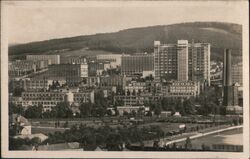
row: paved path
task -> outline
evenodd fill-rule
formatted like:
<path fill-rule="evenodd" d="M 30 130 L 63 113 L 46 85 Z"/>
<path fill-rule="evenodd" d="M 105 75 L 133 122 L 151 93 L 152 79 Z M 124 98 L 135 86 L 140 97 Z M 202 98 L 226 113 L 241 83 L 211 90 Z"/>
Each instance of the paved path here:
<path fill-rule="evenodd" d="M 199 133 L 195 135 L 191 136 L 190 135 L 190 139 L 193 139 L 209 135 L 221 132 L 228 130 L 234 130 L 232 129 L 242 128 L 243 126 L 241 125 L 239 126 L 235 126 L 221 129 L 209 132 L 203 133 Z M 173 144 L 174 143 L 181 142 L 186 140 L 186 136 L 185 138 L 182 138 L 170 141 L 165 143 L 165 145 Z"/>

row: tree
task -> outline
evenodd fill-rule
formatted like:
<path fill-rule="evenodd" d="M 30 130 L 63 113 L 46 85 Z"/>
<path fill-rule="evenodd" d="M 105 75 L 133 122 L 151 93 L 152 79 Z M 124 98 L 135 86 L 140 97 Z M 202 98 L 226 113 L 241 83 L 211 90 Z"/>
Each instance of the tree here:
<path fill-rule="evenodd" d="M 136 91 L 134 89 L 132 92 L 133 97 L 134 96 L 136 95 Z"/>
<path fill-rule="evenodd" d="M 47 111 L 44 111 L 42 115 L 44 119 L 45 118 L 48 118 L 55 117 L 55 115 L 53 115 L 51 111 L 45 110 Z"/>
<path fill-rule="evenodd" d="M 87 129 L 83 132 L 82 136 L 84 147 L 86 150 L 93 150 L 97 147 L 96 142 L 96 135 L 92 135 L 94 134 L 94 130 L 93 130 L 89 128 Z"/>
<path fill-rule="evenodd" d="M 17 87 L 15 88 L 14 88 L 13 92 L 13 96 L 18 96 L 19 98 L 24 90 L 23 88 Z"/>
<path fill-rule="evenodd" d="M 93 105 L 90 103 L 83 103 L 81 104 L 79 110 L 80 108 L 80 116 L 82 117 L 86 117 L 91 116 L 91 113 Z"/>
<path fill-rule="evenodd" d="M 187 137 L 185 143 L 185 148 L 186 150 L 190 150 L 192 147 L 191 141 L 189 137 Z"/>
<path fill-rule="evenodd" d="M 140 88 L 138 91 L 138 95 L 141 95 L 142 92 Z"/>
<path fill-rule="evenodd" d="M 153 144 L 154 149 L 155 148 L 159 148 L 159 141 L 157 140 L 155 140 Z"/>
<path fill-rule="evenodd" d="M 174 150 L 178 149 L 177 148 L 177 147 L 176 143 L 173 143 L 172 148 Z"/>
<path fill-rule="evenodd" d="M 130 96 L 130 92 L 131 91 L 127 90 L 127 96 Z"/>
<path fill-rule="evenodd" d="M 124 105 L 124 101 L 122 100 L 116 100 L 114 105 L 117 106 L 123 106 Z"/>
<path fill-rule="evenodd" d="M 148 111 L 146 115 L 147 116 L 153 117 L 152 116 L 152 112 L 150 111 Z"/>
<path fill-rule="evenodd" d="M 73 113 L 69 106 L 69 103 L 67 102 L 60 102 L 62 103 L 58 103 L 54 108 L 53 106 L 52 111 L 56 116 L 58 118 L 66 118 L 73 117 Z"/>
<path fill-rule="evenodd" d="M 130 115 L 129 114 L 127 111 L 123 111 L 123 115 L 126 116 Z"/>
<path fill-rule="evenodd" d="M 42 115 L 43 109 L 42 105 L 38 105 L 40 106 L 30 106 L 26 109 L 24 117 L 25 116 L 27 118 L 42 118 Z"/>
<path fill-rule="evenodd" d="M 105 115 L 105 109 L 102 107 L 98 107 L 96 110 L 97 116 L 102 117 Z"/>
<path fill-rule="evenodd" d="M 68 121 L 66 121 L 63 126 L 65 128 L 69 127 L 68 126 Z"/>
<path fill-rule="evenodd" d="M 95 134 L 96 138 L 96 145 L 99 146 L 104 144 L 105 142 L 105 135 L 104 135 L 100 133 L 97 133 Z"/>
<path fill-rule="evenodd" d="M 157 116 L 161 114 L 162 109 L 160 105 L 156 105 L 156 106 L 154 110 L 155 115 L 157 115 Z"/>
<path fill-rule="evenodd" d="M 137 114 L 140 116 L 143 116 L 144 114 L 144 108 L 140 107 L 138 110 Z"/>
<path fill-rule="evenodd" d="M 195 114 L 195 107 L 194 98 L 191 98 L 184 100 L 183 104 L 185 113 L 190 114 L 188 115 L 192 114 Z"/>
<path fill-rule="evenodd" d="M 136 116 L 136 111 L 134 110 L 132 110 L 130 114 L 134 117 Z"/>
<path fill-rule="evenodd" d="M 97 90 L 95 93 L 95 104 L 98 108 L 99 106 L 106 107 L 108 104 L 108 102 L 106 98 L 104 98 L 104 94 L 103 90 Z"/>
<path fill-rule="evenodd" d="M 116 133 L 110 133 L 107 138 L 106 141 L 106 146 L 109 152 L 110 151 L 121 151 L 122 149 L 122 143 L 123 145 L 122 139 L 120 134 Z"/>
<path fill-rule="evenodd" d="M 145 81 L 153 81 L 154 79 L 151 73 L 149 76 L 145 77 Z"/>
<path fill-rule="evenodd" d="M 106 113 L 108 116 L 112 116 L 112 109 L 111 111 L 110 109 L 106 111 Z"/>
<path fill-rule="evenodd" d="M 9 104 L 9 115 L 16 114 L 24 115 L 24 111 L 25 112 L 23 107 L 21 105 L 17 105 L 11 102 Z"/>

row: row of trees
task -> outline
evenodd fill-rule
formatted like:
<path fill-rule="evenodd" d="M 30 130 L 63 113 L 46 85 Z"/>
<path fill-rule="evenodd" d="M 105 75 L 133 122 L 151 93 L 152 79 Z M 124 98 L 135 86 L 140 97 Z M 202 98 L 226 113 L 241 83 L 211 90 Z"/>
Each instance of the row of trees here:
<path fill-rule="evenodd" d="M 70 118 L 77 117 L 75 118 L 84 117 L 91 117 L 89 116 L 98 117 L 102 117 L 107 114 L 107 115 L 111 115 L 110 111 L 106 109 L 106 107 L 90 103 L 83 103 L 79 106 L 79 110 L 75 111 L 73 111 L 72 107 L 66 102 L 61 102 L 63 103 L 59 103 L 54 107 L 51 110 L 43 111 L 43 107 L 42 105 L 34 106 L 29 106 L 26 108 L 22 107 L 21 105 L 17 105 L 13 103 L 9 103 L 9 113 L 10 115 L 14 113 L 19 114 L 27 118 Z M 116 114 L 118 115 L 118 113 L 116 110 Z"/>
<path fill-rule="evenodd" d="M 122 150 L 123 144 L 128 144 L 134 142 L 141 142 L 145 140 L 149 140 L 161 137 L 165 136 L 164 135 L 164 133 L 159 126 L 155 126 L 140 128 L 136 127 L 124 127 L 112 128 L 108 126 L 96 128 L 86 126 L 81 124 L 80 126 L 75 126 L 77 125 L 72 126 L 70 130 L 66 130 L 65 132 L 57 132 L 53 134 L 49 134 L 49 138 L 48 139 L 44 141 L 44 144 L 48 143 L 53 144 L 53 143 L 72 142 L 80 142 L 82 146 L 86 150 L 93 150 L 98 146 L 102 147 L 106 147 L 109 151 L 117 151 Z"/>
<path fill-rule="evenodd" d="M 146 107 L 147 106 L 151 108 L 149 109 L 154 112 L 157 116 L 158 115 L 163 111 L 171 111 L 173 115 L 176 112 L 180 112 L 182 116 L 183 115 L 193 115 L 197 114 L 201 115 L 216 114 L 226 115 L 226 107 L 225 107 L 220 104 L 220 100 L 218 96 L 217 97 L 214 88 L 209 88 L 204 92 L 199 95 L 201 96 L 196 97 L 192 97 L 187 99 L 177 98 L 164 98 L 158 102 L 150 102 L 144 103 Z"/>

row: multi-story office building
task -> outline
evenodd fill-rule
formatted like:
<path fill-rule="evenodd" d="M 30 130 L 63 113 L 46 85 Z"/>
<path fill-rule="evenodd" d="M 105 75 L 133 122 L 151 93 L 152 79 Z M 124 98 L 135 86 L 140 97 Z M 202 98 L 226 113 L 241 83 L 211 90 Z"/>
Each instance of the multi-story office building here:
<path fill-rule="evenodd" d="M 55 78 L 53 79 L 60 78 L 58 79 L 64 78 L 67 82 L 68 83 L 78 83 L 83 80 L 81 79 L 88 76 L 88 65 L 86 64 L 59 64 L 57 65 L 49 65 L 48 71 L 46 72 L 46 76 L 50 78 Z"/>
<path fill-rule="evenodd" d="M 60 59 L 60 63 L 63 64 L 82 64 L 87 62 L 85 57 L 81 56 L 61 56 Z"/>
<path fill-rule="evenodd" d="M 177 70 L 178 66 L 177 59 L 177 45 L 175 44 L 164 44 L 166 45 L 160 44 L 160 41 L 155 41 L 154 44 L 154 64 L 155 80 L 157 81 L 161 81 L 161 79 L 173 80 L 177 80 Z"/>
<path fill-rule="evenodd" d="M 80 77 L 88 77 L 88 64 L 86 62 L 85 60 L 85 63 L 78 64 L 80 65 L 80 69 L 81 73 L 80 71 Z M 76 65 L 78 65 L 77 63 Z"/>
<path fill-rule="evenodd" d="M 124 114 L 124 112 L 130 113 L 135 112 L 137 113 L 140 109 L 144 114 L 146 108 L 143 106 L 118 106 L 117 108 L 117 112 L 118 111 L 120 116 L 123 116 Z"/>
<path fill-rule="evenodd" d="M 238 89 L 239 91 L 239 86 L 241 86 L 237 83 L 234 83 L 232 86 L 232 105 L 234 106 L 238 106 L 239 104 L 239 92 Z"/>
<path fill-rule="evenodd" d="M 21 81 L 24 82 L 24 90 L 28 90 L 29 92 L 29 90 L 40 91 L 44 91 L 48 90 L 49 87 L 48 80 L 44 78 L 44 79 L 33 78 L 31 79 L 26 79 Z"/>
<path fill-rule="evenodd" d="M 243 69 L 242 62 L 235 64 L 233 64 L 231 69 L 232 73 L 232 83 L 238 83 L 242 88 L 243 84 Z"/>
<path fill-rule="evenodd" d="M 19 77 L 32 73 L 37 71 L 35 70 L 38 70 L 46 68 L 49 65 L 47 64 L 46 66 L 46 61 L 40 60 L 41 61 L 24 60 L 18 60 L 10 62 L 9 61 L 8 68 L 9 76 L 12 77 Z"/>
<path fill-rule="evenodd" d="M 177 65 L 177 80 L 180 81 L 187 81 L 188 79 L 188 66 L 187 68 L 188 64 L 188 41 L 186 40 L 178 40 L 177 47 L 177 62 L 178 60 Z"/>
<path fill-rule="evenodd" d="M 32 61 L 39 60 L 47 60 L 49 61 L 49 65 L 52 64 L 60 64 L 60 55 L 26 55 L 26 59 L 29 60 L 34 60 Z"/>
<path fill-rule="evenodd" d="M 122 55 L 120 54 L 99 54 L 101 55 L 96 55 L 96 58 L 97 62 L 102 62 L 106 61 L 110 62 L 111 69 L 112 68 L 116 68 L 116 67 L 121 65 L 121 59 Z"/>
<path fill-rule="evenodd" d="M 91 77 L 87 77 L 83 79 L 87 82 L 83 83 L 88 86 L 99 86 L 100 82 L 100 77 L 92 76 Z"/>
<path fill-rule="evenodd" d="M 125 106 L 132 106 L 145 105 L 145 103 L 157 103 L 161 101 L 162 97 L 163 96 L 155 96 L 151 94 L 146 94 L 144 95 L 128 95 L 130 96 L 126 95 L 118 95 L 114 96 L 114 102 L 121 101 L 123 102 Z"/>
<path fill-rule="evenodd" d="M 186 40 L 178 40 L 177 44 L 161 44 L 160 41 L 154 41 L 154 61 L 155 81 L 161 81 L 161 79 L 172 80 L 178 80 L 183 81 L 187 80 L 198 81 L 206 81 L 209 86 L 210 84 L 210 43 L 190 43 Z"/>
<path fill-rule="evenodd" d="M 97 74 L 97 63 L 94 61 L 92 61 L 88 63 L 88 71 L 90 78 L 92 76 L 96 76 Z"/>
<path fill-rule="evenodd" d="M 144 92 L 145 92 L 145 91 L 147 87 L 146 88 L 146 83 L 144 82 L 133 82 L 135 83 L 131 83 L 125 86 L 125 93 L 127 96 L 129 92 L 129 94 L 139 95 Z"/>
<path fill-rule="evenodd" d="M 66 84 L 66 80 L 62 78 L 63 79 L 49 77 L 41 76 L 43 77 L 33 78 L 29 78 L 15 79 L 11 79 L 9 82 L 9 89 L 11 93 L 14 89 L 18 88 L 23 89 L 25 91 L 46 91 L 54 84 L 58 86 L 62 86 L 62 85 Z"/>
<path fill-rule="evenodd" d="M 100 84 L 101 88 L 103 86 L 115 86 L 120 88 L 124 88 L 124 87 L 126 84 L 126 77 L 124 76 L 115 75 L 113 76 L 104 76 L 100 78 Z"/>
<path fill-rule="evenodd" d="M 94 91 L 76 92 L 65 91 L 53 92 L 42 92 L 26 91 L 28 92 L 23 92 L 21 97 L 22 105 L 22 106 L 26 107 L 27 106 L 42 105 L 45 111 L 46 110 L 52 110 L 50 109 L 58 104 L 58 103 L 63 102 L 69 102 L 70 104 L 75 103 L 87 103 L 89 102 L 94 103 Z"/>
<path fill-rule="evenodd" d="M 196 81 L 205 81 L 207 85 L 210 85 L 210 44 L 208 43 L 196 43 L 192 42 L 189 46 L 188 71 L 188 76 L 189 80 Z"/>
<path fill-rule="evenodd" d="M 90 76 L 101 76 L 105 70 L 106 72 L 107 70 L 112 68 L 111 65 L 111 63 L 107 61 L 100 62 L 92 61 L 88 63 L 89 68 L 88 66 L 89 77 Z"/>
<path fill-rule="evenodd" d="M 121 66 L 121 71 L 123 75 L 130 75 L 139 74 L 143 74 L 143 71 L 153 71 L 154 69 L 154 58 L 153 54 L 149 54 L 141 53 L 142 54 L 128 55 L 123 55 L 121 59 L 122 59 Z"/>
<path fill-rule="evenodd" d="M 192 97 L 192 96 L 194 97 L 199 95 L 200 93 L 200 87 L 199 82 L 189 81 L 173 81 L 169 86 L 169 92 L 168 96 L 173 97 Z"/>

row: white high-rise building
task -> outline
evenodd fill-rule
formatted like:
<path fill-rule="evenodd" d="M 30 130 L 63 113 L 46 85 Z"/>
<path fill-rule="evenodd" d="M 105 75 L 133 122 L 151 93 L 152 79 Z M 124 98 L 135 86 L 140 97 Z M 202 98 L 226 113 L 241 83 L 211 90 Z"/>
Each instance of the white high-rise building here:
<path fill-rule="evenodd" d="M 210 43 L 193 43 L 195 42 L 190 43 L 186 40 L 178 40 L 177 44 L 162 44 L 158 41 L 154 41 L 154 64 L 155 80 L 160 81 L 164 79 L 166 80 L 193 81 L 202 81 L 207 83 L 207 85 L 210 85 Z"/>

